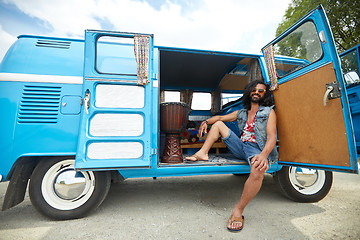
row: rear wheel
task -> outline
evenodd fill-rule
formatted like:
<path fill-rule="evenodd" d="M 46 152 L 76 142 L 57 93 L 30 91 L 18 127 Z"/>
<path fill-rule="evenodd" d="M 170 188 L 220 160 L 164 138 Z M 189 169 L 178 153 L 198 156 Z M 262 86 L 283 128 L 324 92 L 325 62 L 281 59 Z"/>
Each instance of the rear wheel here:
<path fill-rule="evenodd" d="M 325 197 L 331 189 L 333 176 L 332 177 L 332 172 L 321 170 L 312 169 L 296 167 L 292 167 L 284 166 L 274 177 L 276 182 L 280 187 L 284 195 L 296 202 L 315 202 L 319 201 Z"/>
<path fill-rule="evenodd" d="M 108 172 L 86 171 L 86 172 L 75 171 L 74 167 L 75 159 L 53 158 L 48 158 L 40 162 L 36 167 L 30 179 L 29 192 L 31 201 L 35 208 L 42 214 L 50 218 L 59 220 L 79 218 L 84 216 L 101 204 L 105 198 L 109 190 L 111 182 L 111 174 Z"/>

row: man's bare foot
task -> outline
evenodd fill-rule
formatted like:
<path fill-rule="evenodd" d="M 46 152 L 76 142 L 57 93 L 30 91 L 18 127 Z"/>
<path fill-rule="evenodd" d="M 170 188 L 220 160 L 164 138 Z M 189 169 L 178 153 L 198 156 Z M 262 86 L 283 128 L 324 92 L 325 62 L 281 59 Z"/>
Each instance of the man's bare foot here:
<path fill-rule="evenodd" d="M 208 161 L 209 159 L 207 154 L 204 155 L 199 153 L 198 151 L 197 153 L 196 153 L 193 155 L 189 157 L 184 158 L 189 161 Z"/>
<path fill-rule="evenodd" d="M 232 211 L 231 216 L 228 221 L 227 227 L 229 231 L 240 231 L 243 227 L 244 223 L 243 210 L 242 210 L 236 206 L 235 206 L 233 210 Z"/>
<path fill-rule="evenodd" d="M 232 232 L 237 232 L 242 230 L 244 225 L 244 216 L 238 217 L 236 217 L 232 215 L 228 220 L 227 229 Z"/>

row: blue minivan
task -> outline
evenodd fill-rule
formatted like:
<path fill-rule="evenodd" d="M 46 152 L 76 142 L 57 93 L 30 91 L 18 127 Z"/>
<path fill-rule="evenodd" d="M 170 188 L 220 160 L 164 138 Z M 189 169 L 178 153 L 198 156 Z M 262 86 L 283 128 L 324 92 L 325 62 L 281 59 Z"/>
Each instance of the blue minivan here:
<path fill-rule="evenodd" d="M 357 151 L 358 156 L 360 156 L 360 76 L 360 44 L 340 54 L 341 65 L 345 80 L 347 91 L 348 99 L 350 107 L 354 129 Z"/>
<path fill-rule="evenodd" d="M 220 99 L 241 95 L 247 83 L 260 78 L 271 84 L 276 105 L 279 161 L 269 167 L 268 173 L 273 175 L 284 194 L 294 201 L 305 202 L 316 202 L 325 197 L 332 186 L 332 170 L 358 174 L 358 167 L 354 135 L 347 90 L 333 38 L 324 9 L 320 5 L 263 48 L 263 54 L 249 54 L 174 48 L 153 45 L 153 35 L 105 31 L 86 30 L 84 40 L 21 35 L 8 51 L 0 65 L 0 106 L 2 113 L 0 120 L 1 129 L 0 144 L 0 181 L 10 181 L 1 209 L 6 210 L 22 202 L 29 182 L 29 196 L 34 207 L 45 216 L 55 219 L 70 219 L 82 217 L 100 205 L 108 193 L 111 183 L 132 178 L 182 176 L 212 174 L 247 174 L 251 171 L 246 161 L 237 159 L 228 150 L 221 140 L 215 143 L 210 153 L 210 162 L 188 163 L 183 160 L 184 156 L 191 154 L 199 148 L 204 140 L 197 133 L 199 123 L 215 114 L 225 114 L 242 108 L 241 101 L 232 101 L 223 105 Z M 236 123 L 228 123 L 229 127 L 236 131 Z M 165 111 L 165 106 L 172 106 L 175 110 Z M 169 122 L 178 126 L 167 128 Z"/>

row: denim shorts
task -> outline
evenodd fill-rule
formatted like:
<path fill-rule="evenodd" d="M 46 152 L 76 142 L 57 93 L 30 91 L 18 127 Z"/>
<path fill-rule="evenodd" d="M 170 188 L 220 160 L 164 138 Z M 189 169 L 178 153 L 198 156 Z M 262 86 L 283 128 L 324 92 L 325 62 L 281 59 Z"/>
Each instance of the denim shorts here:
<path fill-rule="evenodd" d="M 242 142 L 240 138 L 231 130 L 229 128 L 229 133 L 227 137 L 223 138 L 222 139 L 226 145 L 235 157 L 244 160 L 248 161 L 249 165 L 251 165 L 250 161 L 252 157 L 261 153 L 261 149 L 259 147 L 257 143 L 246 142 Z"/>

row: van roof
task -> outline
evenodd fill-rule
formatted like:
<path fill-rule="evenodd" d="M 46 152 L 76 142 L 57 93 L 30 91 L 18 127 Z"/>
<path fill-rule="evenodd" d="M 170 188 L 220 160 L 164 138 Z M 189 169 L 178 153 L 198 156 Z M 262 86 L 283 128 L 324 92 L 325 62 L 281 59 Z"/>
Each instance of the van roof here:
<path fill-rule="evenodd" d="M 182 86 L 189 88 L 207 91 L 211 91 L 219 87 L 228 86 L 232 85 L 241 78 L 241 82 L 246 82 L 247 66 L 249 66 L 251 59 L 257 59 L 262 55 L 256 54 L 246 54 L 227 52 L 203 50 L 181 48 L 158 46 L 154 46 L 159 50 L 160 66 L 161 87 L 167 89 L 178 89 Z M 0 66 L 0 72 L 53 75 L 66 76 L 83 76 L 84 54 L 84 40 L 80 39 L 27 35 L 20 35 L 17 40 L 9 50 L 5 56 Z M 242 66 L 243 75 L 231 75 L 231 71 Z M 220 86 L 221 80 L 224 85 Z"/>

